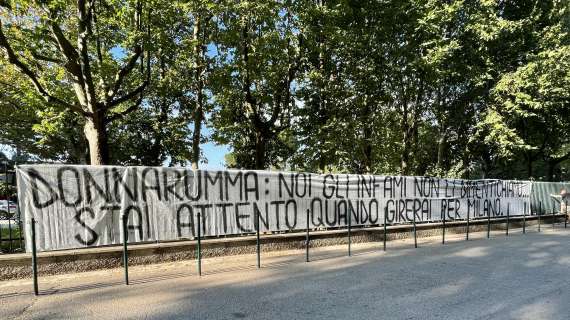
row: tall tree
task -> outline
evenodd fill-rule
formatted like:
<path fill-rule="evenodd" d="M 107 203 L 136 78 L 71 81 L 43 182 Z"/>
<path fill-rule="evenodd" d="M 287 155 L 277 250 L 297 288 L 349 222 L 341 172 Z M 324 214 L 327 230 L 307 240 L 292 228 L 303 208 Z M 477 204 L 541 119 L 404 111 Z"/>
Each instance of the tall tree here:
<path fill-rule="evenodd" d="M 515 36 L 515 52 L 505 51 L 516 57 L 516 62 L 500 74 L 500 78 L 492 90 L 490 107 L 483 113 L 483 120 L 479 127 L 479 132 L 488 146 L 495 151 L 496 157 L 520 172 L 509 172 L 510 176 L 526 178 L 544 178 L 548 180 L 559 180 L 561 176 L 555 174 L 557 166 L 570 158 L 570 142 L 568 117 L 570 116 L 570 26 L 568 18 L 570 13 L 567 4 L 554 1 L 539 2 L 528 1 L 502 8 L 505 16 L 518 24 L 511 34 Z M 521 168 L 516 162 L 525 163 Z"/>
<path fill-rule="evenodd" d="M 296 18 L 292 1 L 255 3 L 246 1 L 242 1 L 229 7 L 220 23 L 223 27 L 221 32 L 217 60 L 220 66 L 215 99 L 218 106 L 214 115 L 213 123 L 217 130 L 214 137 L 220 142 L 230 144 L 233 148 L 232 152 L 236 154 L 235 158 L 239 167 L 261 169 L 276 165 L 284 160 L 278 153 L 286 149 L 286 131 L 290 126 L 291 112 L 295 105 L 294 93 L 299 65 L 299 55 L 300 37 L 295 26 Z"/>
<path fill-rule="evenodd" d="M 79 0 L 75 2 L 67 1 L 52 2 L 36 1 L 22 1 L 2 2 L 2 21 L 0 25 L 0 46 L 7 61 L 29 80 L 30 86 L 22 90 L 33 89 L 45 101 L 47 106 L 72 111 L 84 119 L 84 133 L 89 145 L 90 164 L 105 164 L 109 162 L 109 153 L 107 127 L 109 123 L 137 109 L 141 103 L 150 78 L 151 44 L 150 38 L 154 28 L 161 25 L 158 20 L 151 22 L 151 17 L 161 16 L 156 13 L 149 14 L 155 3 L 138 1 L 93 1 Z"/>

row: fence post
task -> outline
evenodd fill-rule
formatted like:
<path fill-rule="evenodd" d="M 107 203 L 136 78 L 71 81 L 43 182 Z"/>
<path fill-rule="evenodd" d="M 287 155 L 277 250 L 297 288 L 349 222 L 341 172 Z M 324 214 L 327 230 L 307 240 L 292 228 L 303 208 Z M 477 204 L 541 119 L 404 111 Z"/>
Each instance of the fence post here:
<path fill-rule="evenodd" d="M 128 261 L 128 226 L 127 228 L 128 220 L 128 215 L 124 214 L 122 217 L 123 240 L 123 261 L 124 271 L 125 285 L 129 285 Z"/>
<path fill-rule="evenodd" d="M 2 234 L 3 224 L 0 224 L 0 254 L 2 251 L 2 245 L 3 241 L 4 241 L 2 237 L 3 233 Z"/>
<path fill-rule="evenodd" d="M 416 215 L 414 211 L 413 216 L 413 226 L 414 242 L 414 247 L 417 248 L 417 238 L 416 221 Z"/>
<path fill-rule="evenodd" d="M 306 241 L 305 245 L 306 253 L 306 262 L 309 262 L 309 245 L 310 237 L 309 218 L 309 209 L 307 209 L 306 220 Z"/>
<path fill-rule="evenodd" d="M 7 211 L 8 228 L 9 236 L 9 252 L 13 252 L 13 248 L 12 229 L 11 223 L 9 194 L 5 194 L 6 198 L 4 201 L 6 201 Z M 7 161 L 4 161 L 4 170 L 5 184 L 8 185 L 8 172 Z"/>
<path fill-rule="evenodd" d="M 21 217 L 21 212 L 18 204 L 17 208 L 18 216 L 18 221 L 19 239 L 19 249 L 22 250 L 23 248 L 23 231 Z"/>
<path fill-rule="evenodd" d="M 37 260 L 36 239 L 35 220 L 33 217 L 31 220 L 31 230 L 32 260 L 32 267 L 33 283 L 34 295 L 39 296 L 38 281 Z"/>
<path fill-rule="evenodd" d="M 12 227 L 11 220 L 9 217 L 8 221 L 9 237 L 9 248 L 10 252 L 13 252 L 13 238 Z"/>
<path fill-rule="evenodd" d="M 255 210 L 256 212 L 256 246 L 257 262 L 257 266 L 258 270 L 261 266 L 260 261 L 260 212 L 259 210 Z"/>
<path fill-rule="evenodd" d="M 539 201 L 539 205 L 538 218 L 538 232 L 541 232 L 541 221 L 542 205 L 542 201 Z"/>
<path fill-rule="evenodd" d="M 9 197 L 7 197 L 7 210 L 8 220 L 9 238 L 9 248 L 10 252 L 13 252 L 13 237 L 11 219 L 10 204 Z M 6 178 L 7 180 L 7 176 L 6 174 Z"/>
<path fill-rule="evenodd" d="M 383 251 L 386 251 L 386 244 L 387 238 L 386 240 L 387 234 L 387 208 L 385 208 L 384 217 L 384 222 L 383 229 L 384 233 L 383 238 Z"/>
<path fill-rule="evenodd" d="M 568 200 L 564 199 L 564 229 L 568 228 Z"/>
<path fill-rule="evenodd" d="M 200 276 L 202 275 L 201 256 L 201 215 L 199 210 L 197 213 L 197 229 L 198 227 L 197 234 L 197 265 L 198 275 Z"/>
<path fill-rule="evenodd" d="M 468 209 L 467 216 L 466 233 L 466 241 L 469 240 L 469 234 L 470 220 L 470 216 L 469 211 Z"/>
<path fill-rule="evenodd" d="M 446 215 L 444 211 L 443 216 L 443 222 L 442 239 L 442 244 L 445 244 L 445 240 L 446 224 Z"/>
<path fill-rule="evenodd" d="M 488 214 L 488 218 L 487 221 L 488 219 L 487 228 L 487 238 L 490 238 L 490 234 L 491 222 L 491 213 L 489 210 Z"/>
<path fill-rule="evenodd" d="M 527 233 L 526 232 L 526 202 L 524 202 L 523 209 L 523 234 Z M 532 211 L 532 207 L 530 207 L 531 210 Z M 531 211 L 531 213 L 532 216 L 532 212 Z"/>
<path fill-rule="evenodd" d="M 556 215 L 555 217 L 554 207 L 552 207 L 552 230 L 554 230 L 554 224 L 556 221 Z"/>
<path fill-rule="evenodd" d="M 348 255 L 351 256 L 351 219 L 352 221 L 351 216 L 350 210 L 348 210 L 348 228 L 347 232 L 348 238 Z"/>
<path fill-rule="evenodd" d="M 510 204 L 509 202 L 507 209 L 507 215 L 506 232 L 506 236 L 509 236 L 509 230 L 510 214 Z"/>

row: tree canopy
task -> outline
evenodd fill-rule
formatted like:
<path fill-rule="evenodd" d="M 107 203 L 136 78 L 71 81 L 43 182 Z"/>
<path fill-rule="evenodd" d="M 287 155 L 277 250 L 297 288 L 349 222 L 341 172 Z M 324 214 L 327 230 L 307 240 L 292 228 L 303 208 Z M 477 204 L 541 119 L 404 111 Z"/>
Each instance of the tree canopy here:
<path fill-rule="evenodd" d="M 228 167 L 257 169 L 274 168 L 304 171 L 423 175 L 456 177 L 513 178 L 560 180 L 570 179 L 570 3 L 565 0 L 438 1 L 434 0 L 301 0 L 234 1 L 224 0 L 172 1 L 62 0 L 58 1 L 0 1 L 0 118 L 0 143 L 41 161 L 101 164 L 180 165 L 207 161 L 199 146 L 208 140 L 231 147 L 226 159 Z"/>

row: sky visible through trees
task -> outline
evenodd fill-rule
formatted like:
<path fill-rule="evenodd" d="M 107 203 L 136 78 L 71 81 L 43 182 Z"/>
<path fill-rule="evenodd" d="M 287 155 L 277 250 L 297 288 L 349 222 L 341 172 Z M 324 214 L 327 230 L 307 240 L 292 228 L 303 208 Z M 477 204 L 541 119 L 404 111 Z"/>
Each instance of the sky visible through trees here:
<path fill-rule="evenodd" d="M 460 1 L 412 0 L 296 0 L 260 1 L 218 0 L 180 1 L 100 0 L 14 1 L 0 0 L 0 142 L 18 162 L 50 162 L 127 165 L 219 167 L 223 153 L 226 167 L 301 171 L 417 175 L 470 178 L 514 178 L 558 181 L 570 179 L 570 3 L 566 0 L 488 0 Z"/>

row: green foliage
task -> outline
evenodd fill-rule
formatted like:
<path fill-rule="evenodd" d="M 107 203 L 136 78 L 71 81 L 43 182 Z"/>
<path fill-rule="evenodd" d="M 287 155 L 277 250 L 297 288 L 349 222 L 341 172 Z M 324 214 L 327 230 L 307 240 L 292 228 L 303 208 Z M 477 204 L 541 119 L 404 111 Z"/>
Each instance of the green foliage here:
<path fill-rule="evenodd" d="M 39 159 L 75 163 L 93 162 L 93 154 L 99 153 L 99 160 L 112 164 L 144 164 L 161 165 L 167 161 L 171 164 L 184 164 L 191 158 L 190 131 L 191 114 L 195 107 L 191 100 L 196 93 L 195 58 L 192 54 L 192 26 L 195 22 L 196 13 L 212 7 L 210 2 L 177 3 L 173 6 L 170 1 L 116 1 L 88 2 L 85 7 L 73 1 L 13 1 L 0 8 L 4 53 L 0 62 L 2 97 L 0 104 L 0 114 L 8 124 L 0 132 L 0 140 L 19 152 L 31 154 Z M 94 132 L 88 132 L 88 123 L 93 123 Z M 82 7 L 87 12 L 85 18 L 81 18 Z M 96 144 L 87 144 L 90 139 Z M 96 150 L 88 150 L 95 145 Z"/>
<path fill-rule="evenodd" d="M 280 167 L 291 153 L 286 139 L 291 121 L 292 111 L 295 107 L 294 94 L 299 62 L 299 54 L 301 38 L 298 34 L 299 26 L 295 14 L 298 3 L 289 1 L 281 2 L 266 1 L 261 3 L 244 1 L 236 4 L 228 3 L 218 23 L 224 27 L 218 33 L 217 43 L 216 62 L 217 70 L 214 76 L 212 86 L 216 107 L 213 114 L 212 123 L 216 129 L 213 138 L 220 143 L 231 144 L 236 166 L 242 168 L 254 168 L 261 169 L 273 166 Z"/>
<path fill-rule="evenodd" d="M 4 197 L 8 197 L 12 198 L 16 196 L 16 191 L 17 193 L 16 187 L 10 184 L 8 184 L 4 182 L 0 182 L 0 195 L 2 195 Z"/>
<path fill-rule="evenodd" d="M 128 73 L 117 95 L 131 93 L 149 73 L 149 84 L 140 96 L 140 107 L 131 109 L 132 99 L 105 110 L 106 124 L 111 164 L 174 165 L 196 160 L 199 144 L 209 138 L 232 149 L 225 163 L 234 168 L 270 168 L 308 171 L 429 175 L 455 177 L 481 177 L 567 179 L 570 156 L 570 81 L 569 2 L 556 0 L 522 0 L 512 1 L 362 0 L 208 1 L 174 2 L 154 0 L 142 4 L 145 9 L 152 8 L 152 13 L 142 17 L 143 28 L 132 23 L 140 1 L 108 1 L 97 10 L 98 28 L 90 31 L 103 40 L 101 53 L 93 41 L 89 47 L 98 100 L 104 100 L 104 84 L 112 82 L 117 70 L 127 64 L 130 55 L 140 43 L 145 54 L 134 61 L 136 67 Z M 82 133 L 88 119 L 74 111 L 44 101 L 27 79 L 4 59 L 0 61 L 0 113 L 7 121 L 0 131 L 1 143 L 43 159 L 71 162 L 86 162 L 88 142 Z M 13 1 L 10 11 L 2 11 L 4 32 L 17 52 L 54 96 L 66 101 L 77 99 L 68 69 L 59 61 L 45 62 L 45 58 L 61 58 L 50 38 L 50 22 L 57 21 L 71 38 L 77 38 L 78 15 L 69 1 L 49 2 L 47 11 L 37 2 Z M 202 136 L 199 125 L 207 121 L 212 136 Z M 54 18 L 45 13 L 50 11 L 59 13 Z"/>
<path fill-rule="evenodd" d="M 545 178 L 549 180 L 563 178 L 556 172 L 556 166 L 570 158 L 570 133 L 570 40 L 568 21 L 569 7 L 563 3 L 553 2 L 550 7 L 542 7 L 543 12 L 539 11 L 526 19 L 534 22 L 531 27 L 527 27 L 529 41 L 533 44 L 522 62 L 511 71 L 503 73 L 493 89 L 491 95 L 492 101 L 490 107 L 483 113 L 484 117 L 479 129 L 485 137 L 485 143 L 496 150 L 497 156 L 507 160 L 516 160 L 522 157 L 527 163 L 526 174 L 532 177 Z M 537 163 L 540 169 L 537 173 L 533 172 L 533 163 Z"/>

